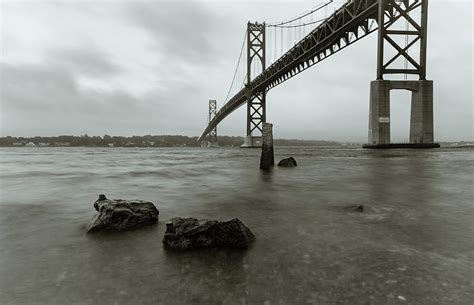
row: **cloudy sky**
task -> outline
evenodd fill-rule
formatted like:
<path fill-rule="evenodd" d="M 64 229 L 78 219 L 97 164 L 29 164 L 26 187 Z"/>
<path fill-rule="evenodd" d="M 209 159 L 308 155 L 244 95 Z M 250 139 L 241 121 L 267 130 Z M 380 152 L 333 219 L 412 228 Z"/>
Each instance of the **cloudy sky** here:
<path fill-rule="evenodd" d="M 26 136 L 71 134 L 110 135 L 177 134 L 198 136 L 206 125 L 208 99 L 217 99 L 221 106 L 233 75 L 247 21 L 276 22 L 296 16 L 318 5 L 320 1 L 65 1 L 1 1 L 0 106 L 0 135 Z M 274 125 L 275 137 L 282 138 L 325 139 L 363 142 L 367 139 L 369 83 L 375 79 L 376 33 L 355 44 L 270 91 L 267 98 L 267 117 Z M 473 6 L 470 0 L 430 0 L 429 24 L 428 78 L 435 81 L 435 138 L 439 141 L 473 139 Z M 401 91 L 392 94 L 392 141 L 408 140 L 410 93 Z M 219 135 L 245 135 L 245 110 L 242 106 L 219 125 Z"/>

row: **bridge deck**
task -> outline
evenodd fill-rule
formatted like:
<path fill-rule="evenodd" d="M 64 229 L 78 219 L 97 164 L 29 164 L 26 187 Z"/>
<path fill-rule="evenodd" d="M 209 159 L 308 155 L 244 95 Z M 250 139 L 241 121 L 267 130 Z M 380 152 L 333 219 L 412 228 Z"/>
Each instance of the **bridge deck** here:
<path fill-rule="evenodd" d="M 378 0 L 350 0 L 343 5 L 324 21 L 258 76 L 231 98 L 227 102 L 217 113 L 200 136 L 199 141 L 203 139 L 213 128 L 227 116 L 257 94 L 271 89 L 348 46 L 378 29 L 377 21 L 378 5 Z"/>

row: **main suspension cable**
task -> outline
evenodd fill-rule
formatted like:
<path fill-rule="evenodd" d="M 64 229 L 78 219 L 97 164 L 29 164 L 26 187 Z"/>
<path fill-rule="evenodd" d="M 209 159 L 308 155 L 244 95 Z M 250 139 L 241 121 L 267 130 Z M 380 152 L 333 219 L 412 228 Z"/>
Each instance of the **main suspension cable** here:
<path fill-rule="evenodd" d="M 329 0 L 328 2 L 321 5 L 302 15 L 289 20 L 274 24 L 266 24 L 267 27 L 277 27 L 285 25 L 301 19 L 314 13 L 326 7 L 330 4 L 333 3 L 334 0 Z"/>
<path fill-rule="evenodd" d="M 301 16 L 296 17 L 289 20 L 278 23 L 272 24 L 265 24 L 266 27 L 275 27 L 274 35 L 273 39 L 275 40 L 274 44 L 276 50 L 276 28 L 280 28 L 281 49 L 283 49 L 283 33 L 282 29 L 286 29 L 295 28 L 294 38 L 296 43 L 297 35 L 296 28 L 303 28 L 303 29 L 298 29 L 298 34 L 302 34 L 301 30 L 304 32 L 304 29 L 306 26 L 316 24 L 324 21 L 328 19 L 327 17 L 319 19 L 313 21 L 313 16 L 312 14 L 324 8 L 328 9 L 326 8 L 335 0 L 325 0 L 328 1 L 307 12 L 302 14 Z M 228 99 L 230 95 L 234 85 L 236 78 L 237 73 L 240 72 L 239 69 L 245 44 L 247 34 L 246 30 L 243 40 L 238 60 L 231 83 L 225 98 L 223 101 L 225 103 Z M 311 21 L 307 23 L 291 24 L 292 23 L 302 19 L 310 15 L 311 15 Z M 247 73 L 245 73 L 242 86 L 245 84 Z"/>
<path fill-rule="evenodd" d="M 232 81 L 227 93 L 226 97 L 223 101 L 224 104 L 227 100 L 230 94 L 234 84 L 236 76 L 240 63 L 242 56 L 245 43 L 247 36 L 247 31 L 245 31 L 245 33 L 242 44 L 240 52 L 239 57 L 234 73 Z"/>
<path fill-rule="evenodd" d="M 288 28 L 294 28 L 303 27 L 314 24 L 321 22 L 326 20 L 328 18 L 322 18 L 317 20 L 316 20 L 312 22 L 305 23 L 294 25 L 282 25 L 284 26 L 276 25 L 265 25 L 268 27 Z"/>

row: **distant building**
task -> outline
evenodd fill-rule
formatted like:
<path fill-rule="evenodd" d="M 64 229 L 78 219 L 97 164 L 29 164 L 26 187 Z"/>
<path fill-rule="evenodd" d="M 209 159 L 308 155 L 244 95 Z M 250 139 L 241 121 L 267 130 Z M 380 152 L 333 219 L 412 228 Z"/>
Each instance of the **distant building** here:
<path fill-rule="evenodd" d="M 54 146 L 70 146 L 70 143 L 68 142 L 56 142 L 55 141 Z"/>
<path fill-rule="evenodd" d="M 108 143 L 109 148 L 110 147 L 114 147 L 114 144 L 112 143 Z"/>
<path fill-rule="evenodd" d="M 49 146 L 49 143 L 45 142 L 40 142 L 39 141 L 38 146 L 42 147 L 46 147 Z"/>
<path fill-rule="evenodd" d="M 29 142 L 24 145 L 28 147 L 32 147 L 36 146 L 35 143 L 31 142 Z"/>
<path fill-rule="evenodd" d="M 23 146 L 26 144 L 23 142 L 15 142 L 11 144 L 14 146 Z"/>

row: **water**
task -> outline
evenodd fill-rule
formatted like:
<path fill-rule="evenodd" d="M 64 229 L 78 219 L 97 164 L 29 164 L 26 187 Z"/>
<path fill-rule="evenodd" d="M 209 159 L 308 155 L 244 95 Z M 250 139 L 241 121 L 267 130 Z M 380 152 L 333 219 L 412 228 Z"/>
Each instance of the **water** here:
<path fill-rule="evenodd" d="M 402 150 L 379 151 L 339 148 L 276 148 L 276 160 L 293 155 L 300 165 L 293 169 L 276 168 L 269 174 L 258 170 L 259 150 L 233 148 L 207 149 L 175 148 L 161 149 L 95 148 L 1 148 L 0 156 L 0 304 L 471 304 L 474 297 L 473 185 L 474 149 Z M 223 219 L 238 217 L 255 233 L 257 241 L 249 250 L 207 250 L 179 253 L 164 250 L 161 242 L 167 220 L 176 216 L 188 216 Z M 92 204 L 101 192 L 111 198 L 140 199 L 155 202 L 160 211 L 159 225 L 141 230 L 119 234 L 87 235 L 84 227 L 95 212 Z M 364 213 L 349 213 L 343 208 L 352 204 L 364 204 Z"/>

